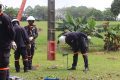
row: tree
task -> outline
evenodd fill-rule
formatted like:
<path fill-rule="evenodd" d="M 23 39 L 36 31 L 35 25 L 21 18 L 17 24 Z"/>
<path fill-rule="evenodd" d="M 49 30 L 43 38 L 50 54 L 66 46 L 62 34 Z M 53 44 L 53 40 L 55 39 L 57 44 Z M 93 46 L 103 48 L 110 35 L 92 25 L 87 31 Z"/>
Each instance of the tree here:
<path fill-rule="evenodd" d="M 18 8 L 8 7 L 7 6 L 4 8 L 4 12 L 9 15 L 12 19 L 15 18 L 16 18 L 17 14 L 19 9 Z"/>
<path fill-rule="evenodd" d="M 33 15 L 39 20 L 47 20 L 47 7 L 45 6 L 41 6 L 37 5 L 34 7 L 34 11 Z"/>
<path fill-rule="evenodd" d="M 114 0 L 112 4 L 111 5 L 111 12 L 117 17 L 119 15 L 120 11 L 120 0 Z"/>
<path fill-rule="evenodd" d="M 103 12 L 104 18 L 104 20 L 110 21 L 111 20 L 115 20 L 115 17 L 113 13 L 111 12 L 110 8 L 106 8 Z"/>
<path fill-rule="evenodd" d="M 94 17 L 95 20 L 103 20 L 103 15 L 101 11 L 93 8 L 92 8 L 88 11 L 90 12 L 86 15 L 89 17 Z"/>
<path fill-rule="evenodd" d="M 32 7 L 30 6 L 29 6 L 25 9 L 24 14 L 26 16 L 33 16 L 33 14 L 34 12 Z"/>

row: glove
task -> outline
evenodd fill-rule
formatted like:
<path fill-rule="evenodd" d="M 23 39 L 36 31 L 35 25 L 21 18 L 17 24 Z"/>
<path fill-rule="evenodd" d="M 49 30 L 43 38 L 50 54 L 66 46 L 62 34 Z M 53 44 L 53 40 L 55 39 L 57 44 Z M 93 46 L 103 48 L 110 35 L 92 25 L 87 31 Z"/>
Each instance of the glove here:
<path fill-rule="evenodd" d="M 17 49 L 17 46 L 15 42 L 13 40 L 12 45 L 12 49 L 15 50 Z"/>
<path fill-rule="evenodd" d="M 91 37 L 89 36 L 86 37 L 90 40 L 91 40 Z"/>
<path fill-rule="evenodd" d="M 26 46 L 28 50 L 29 49 L 31 48 L 31 44 L 29 44 Z"/>
<path fill-rule="evenodd" d="M 29 37 L 29 40 L 32 41 L 33 39 L 33 37 Z"/>

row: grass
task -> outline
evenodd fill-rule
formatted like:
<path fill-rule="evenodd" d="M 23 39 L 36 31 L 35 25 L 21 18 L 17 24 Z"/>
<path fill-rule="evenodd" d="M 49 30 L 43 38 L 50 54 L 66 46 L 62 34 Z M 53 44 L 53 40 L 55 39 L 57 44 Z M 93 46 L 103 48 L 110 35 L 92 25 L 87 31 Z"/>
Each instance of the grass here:
<path fill-rule="evenodd" d="M 22 61 L 20 58 L 21 71 L 20 73 L 16 73 L 15 71 L 14 64 L 14 56 L 13 51 L 11 51 L 10 64 L 10 75 L 18 76 L 25 79 L 26 80 L 43 80 L 42 78 L 46 77 L 47 76 L 55 76 L 61 79 L 62 80 L 119 80 L 120 78 L 120 68 L 119 70 L 120 64 L 120 56 L 119 51 L 117 52 L 104 52 L 95 47 L 92 47 L 90 52 L 89 53 L 89 63 L 90 71 L 88 73 L 84 73 L 82 70 L 84 69 L 83 60 L 81 54 L 79 55 L 79 59 L 77 69 L 76 71 L 70 71 L 66 70 L 66 63 L 67 57 L 65 56 L 64 58 L 62 55 L 62 50 L 61 52 L 57 51 L 56 54 L 56 60 L 54 61 L 48 61 L 47 58 L 47 27 L 47 22 L 46 22 L 40 21 L 42 22 L 36 22 L 36 24 L 39 28 L 43 29 L 39 32 L 39 36 L 36 41 L 36 47 L 35 54 L 33 60 L 33 65 L 37 66 L 38 69 L 37 70 L 29 71 L 28 73 L 24 73 L 22 67 L 23 69 Z M 100 39 L 92 38 L 92 40 L 96 46 L 100 46 L 100 49 L 102 49 L 103 41 Z M 70 68 L 71 67 L 72 61 L 72 54 L 69 54 L 68 57 L 69 64 L 68 64 Z M 51 66 L 53 65 L 57 66 L 57 69 L 49 69 L 47 68 Z M 22 26 L 27 25 L 27 22 L 21 22 Z M 77 79 L 72 79 L 75 78 Z M 57 33 L 58 35 L 58 32 Z M 67 79 L 68 78 L 70 79 Z"/>

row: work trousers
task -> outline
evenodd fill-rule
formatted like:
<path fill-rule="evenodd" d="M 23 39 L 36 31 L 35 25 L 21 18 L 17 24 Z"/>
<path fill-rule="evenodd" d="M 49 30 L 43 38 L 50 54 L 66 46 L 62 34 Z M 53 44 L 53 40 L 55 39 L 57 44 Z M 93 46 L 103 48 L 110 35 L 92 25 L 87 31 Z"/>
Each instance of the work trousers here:
<path fill-rule="evenodd" d="M 10 49 L 0 49 L 0 80 L 9 80 L 9 59 L 10 53 Z"/>
<path fill-rule="evenodd" d="M 29 49 L 27 49 L 28 57 L 28 69 L 31 70 L 32 68 L 32 61 L 34 54 L 35 48 L 35 44 L 31 44 L 31 48 Z"/>
<path fill-rule="evenodd" d="M 16 72 L 19 72 L 20 71 L 20 67 L 19 63 L 20 55 L 22 56 L 24 68 L 24 72 L 26 72 L 28 69 L 28 56 L 26 47 L 20 47 L 19 49 L 19 46 L 15 52 L 14 59 L 15 57 L 15 64 Z"/>

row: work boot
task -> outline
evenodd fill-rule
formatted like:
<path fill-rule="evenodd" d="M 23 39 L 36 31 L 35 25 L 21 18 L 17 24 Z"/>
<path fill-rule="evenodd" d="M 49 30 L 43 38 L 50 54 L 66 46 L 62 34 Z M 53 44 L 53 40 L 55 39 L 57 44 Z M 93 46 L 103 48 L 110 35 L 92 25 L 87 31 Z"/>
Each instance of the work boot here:
<path fill-rule="evenodd" d="M 24 72 L 28 72 L 28 69 L 24 68 Z"/>
<path fill-rule="evenodd" d="M 68 69 L 66 70 L 76 70 L 76 68 L 74 67 L 72 67 Z"/>
<path fill-rule="evenodd" d="M 20 72 L 20 68 L 19 61 L 15 61 L 15 66 L 16 72 Z"/>
<path fill-rule="evenodd" d="M 16 69 L 16 72 L 20 72 L 20 69 Z"/>
<path fill-rule="evenodd" d="M 28 70 L 32 70 L 32 61 L 28 61 Z"/>
<path fill-rule="evenodd" d="M 28 72 L 28 61 L 23 61 L 24 68 L 24 72 Z"/>
<path fill-rule="evenodd" d="M 82 71 L 86 73 L 87 73 L 88 70 L 89 72 L 89 68 L 86 68 Z"/>

